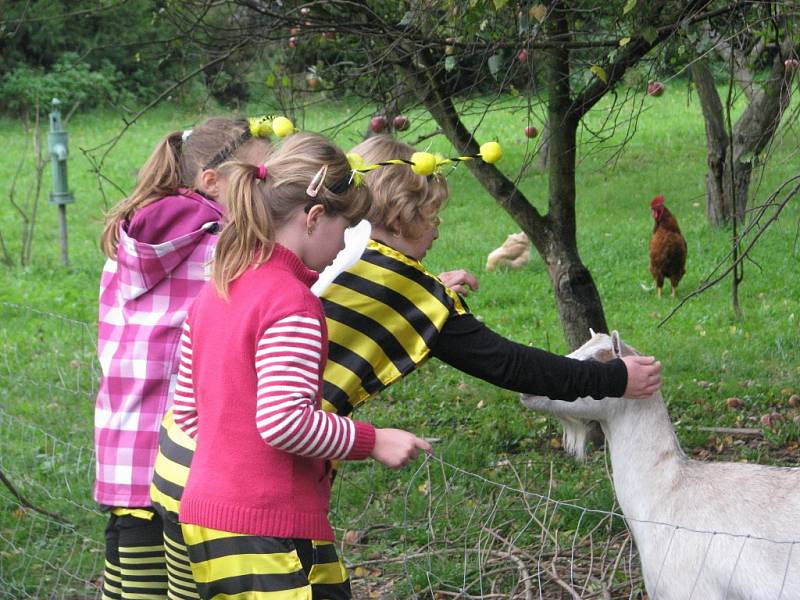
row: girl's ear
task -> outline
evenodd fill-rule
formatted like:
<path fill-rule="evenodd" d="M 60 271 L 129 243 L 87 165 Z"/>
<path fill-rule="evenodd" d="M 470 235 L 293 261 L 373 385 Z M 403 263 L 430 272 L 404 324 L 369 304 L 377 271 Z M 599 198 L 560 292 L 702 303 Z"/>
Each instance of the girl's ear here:
<path fill-rule="evenodd" d="M 321 204 L 314 204 L 309 210 L 306 216 L 306 229 L 309 234 L 315 229 L 320 219 L 325 213 L 325 207 Z"/>
<path fill-rule="evenodd" d="M 198 179 L 199 179 L 198 184 L 199 191 L 212 198 L 218 198 L 220 190 L 220 178 L 218 172 L 214 169 L 205 169 L 199 174 Z"/>
<path fill-rule="evenodd" d="M 400 237 L 402 234 L 402 229 L 398 217 L 386 224 L 386 229 L 391 233 L 393 237 Z"/>

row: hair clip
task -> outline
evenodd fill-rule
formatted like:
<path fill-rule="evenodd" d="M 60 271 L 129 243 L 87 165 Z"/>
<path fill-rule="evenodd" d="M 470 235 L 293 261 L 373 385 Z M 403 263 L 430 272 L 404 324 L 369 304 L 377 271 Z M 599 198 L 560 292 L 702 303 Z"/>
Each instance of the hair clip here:
<path fill-rule="evenodd" d="M 324 183 L 324 180 L 328 170 L 328 164 L 323 164 L 312 179 L 306 190 L 306 193 L 309 197 L 316 198 Z"/>
<path fill-rule="evenodd" d="M 268 170 L 266 164 L 262 163 L 257 166 L 256 180 L 257 179 L 262 181 L 267 179 L 268 174 Z"/>

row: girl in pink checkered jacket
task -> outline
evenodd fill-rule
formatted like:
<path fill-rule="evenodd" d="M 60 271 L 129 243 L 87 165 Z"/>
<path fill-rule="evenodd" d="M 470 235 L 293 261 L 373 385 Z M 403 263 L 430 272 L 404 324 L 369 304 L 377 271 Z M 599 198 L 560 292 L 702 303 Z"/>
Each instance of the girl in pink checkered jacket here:
<path fill-rule="evenodd" d="M 111 511 L 107 527 L 103 599 L 130 597 L 158 599 L 168 596 L 161 519 L 152 511 L 149 493 L 158 446 L 159 426 L 171 400 L 179 364 L 178 345 L 188 307 L 208 277 L 208 267 L 225 212 L 222 200 L 228 176 L 221 164 L 230 159 L 262 163 L 269 151 L 264 120 L 211 118 L 190 131 L 169 133 L 158 145 L 141 170 L 133 193 L 108 212 L 100 245 L 108 258 L 100 280 L 98 350 L 102 373 L 95 411 L 96 479 L 93 498 Z"/>

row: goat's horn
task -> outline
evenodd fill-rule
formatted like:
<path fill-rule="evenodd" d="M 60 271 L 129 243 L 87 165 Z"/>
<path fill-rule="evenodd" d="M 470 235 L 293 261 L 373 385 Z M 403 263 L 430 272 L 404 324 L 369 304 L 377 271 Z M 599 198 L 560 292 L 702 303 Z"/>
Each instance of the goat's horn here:
<path fill-rule="evenodd" d="M 612 350 L 615 357 L 621 357 L 621 343 L 619 334 L 617 330 L 613 330 L 611 334 Z"/>

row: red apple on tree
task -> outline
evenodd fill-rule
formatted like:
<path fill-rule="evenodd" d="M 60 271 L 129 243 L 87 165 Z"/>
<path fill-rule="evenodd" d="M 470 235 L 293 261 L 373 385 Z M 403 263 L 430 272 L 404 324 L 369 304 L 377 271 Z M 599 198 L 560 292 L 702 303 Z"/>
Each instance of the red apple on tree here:
<path fill-rule="evenodd" d="M 308 87 L 313 90 L 317 88 L 319 84 L 319 79 L 316 75 L 312 73 L 308 73 L 306 76 L 306 82 Z"/>
<path fill-rule="evenodd" d="M 400 131 L 404 131 L 408 129 L 410 125 L 410 121 L 406 116 L 402 115 L 396 115 L 393 120 L 393 126 L 395 130 Z"/>
<path fill-rule="evenodd" d="M 798 70 L 800 66 L 800 61 L 795 58 L 789 58 L 784 61 L 785 72 L 792 73 Z"/>
<path fill-rule="evenodd" d="M 323 40 L 324 39 L 329 41 L 335 39 L 335 32 L 331 31 L 326 31 L 322 33 Z"/>
<path fill-rule="evenodd" d="M 387 120 L 385 116 L 381 115 L 377 115 L 372 118 L 370 122 L 370 129 L 375 133 L 381 133 L 385 129 L 387 124 Z"/>
<path fill-rule="evenodd" d="M 301 33 L 301 29 L 299 26 L 295 26 L 290 29 L 290 35 L 292 36 L 296 36 L 300 34 Z"/>
<path fill-rule="evenodd" d="M 288 39 L 288 46 L 291 48 L 296 48 L 298 43 L 297 37 L 293 36 Z"/>
<path fill-rule="evenodd" d="M 300 11 L 301 15 L 306 16 L 307 16 L 310 14 L 311 10 L 309 7 L 304 7 L 300 9 Z"/>
<path fill-rule="evenodd" d="M 659 81 L 649 81 L 647 87 L 647 94 L 654 97 L 662 96 L 664 89 L 664 84 Z"/>
<path fill-rule="evenodd" d="M 525 134 L 527 138 L 533 138 L 537 136 L 538 134 L 538 129 L 533 126 L 529 126 L 525 128 Z"/>
<path fill-rule="evenodd" d="M 516 57 L 519 62 L 526 62 L 528 57 L 528 55 L 527 51 L 523 48 L 517 53 Z"/>

